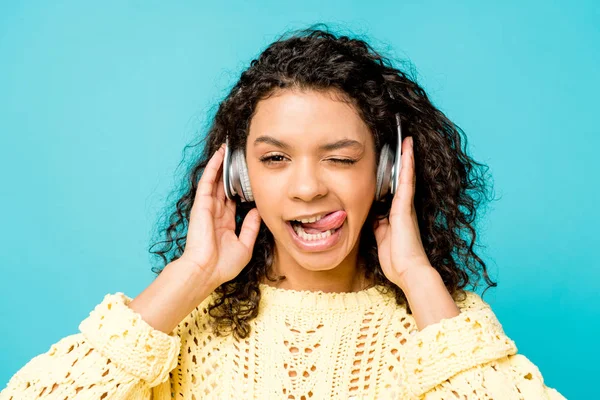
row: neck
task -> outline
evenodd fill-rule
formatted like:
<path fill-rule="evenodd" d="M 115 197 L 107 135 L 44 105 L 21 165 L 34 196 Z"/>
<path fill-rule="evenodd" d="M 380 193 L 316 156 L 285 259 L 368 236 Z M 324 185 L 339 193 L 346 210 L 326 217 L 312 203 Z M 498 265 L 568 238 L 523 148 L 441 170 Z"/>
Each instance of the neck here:
<path fill-rule="evenodd" d="M 277 288 L 301 291 L 305 290 L 312 291 L 321 291 L 327 293 L 355 292 L 363 290 L 372 286 L 371 282 L 367 281 L 364 275 L 364 270 L 360 267 L 361 259 L 358 255 L 358 243 L 343 261 L 333 268 L 329 268 L 325 270 L 313 270 L 304 267 L 297 262 L 288 254 L 282 254 L 275 249 L 274 259 L 270 275 L 275 276 L 283 275 L 287 278 L 280 282 L 272 282 L 264 278 L 262 283 Z"/>

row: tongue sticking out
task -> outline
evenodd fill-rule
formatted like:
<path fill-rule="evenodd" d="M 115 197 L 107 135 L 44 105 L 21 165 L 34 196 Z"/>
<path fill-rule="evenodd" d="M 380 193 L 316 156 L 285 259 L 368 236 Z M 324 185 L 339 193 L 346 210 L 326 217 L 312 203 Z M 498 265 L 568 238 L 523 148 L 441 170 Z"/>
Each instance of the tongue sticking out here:
<path fill-rule="evenodd" d="M 305 232 L 311 234 L 317 234 L 332 229 L 336 229 L 340 227 L 346 219 L 347 214 L 344 210 L 339 210 L 334 212 L 327 215 L 321 219 L 315 222 L 311 223 L 300 223 Z"/>

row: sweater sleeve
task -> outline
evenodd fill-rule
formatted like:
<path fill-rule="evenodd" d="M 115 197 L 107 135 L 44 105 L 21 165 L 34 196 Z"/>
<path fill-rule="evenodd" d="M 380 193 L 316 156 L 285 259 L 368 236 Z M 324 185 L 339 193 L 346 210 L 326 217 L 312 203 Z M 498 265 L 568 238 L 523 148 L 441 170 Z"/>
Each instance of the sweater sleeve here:
<path fill-rule="evenodd" d="M 436 386 L 423 395 L 422 400 L 436 400 L 449 399 L 454 397 L 467 400 L 474 399 L 541 400 L 567 400 L 559 392 L 552 388 L 547 387 L 539 370 L 531 361 L 520 354 L 503 357 L 488 363 L 476 366 L 461 372 Z"/>
<path fill-rule="evenodd" d="M 0 394 L 0 400 L 51 399 L 151 399 L 151 388 L 168 379 L 169 372 L 177 366 L 180 344 L 180 336 L 162 332 L 153 328 L 128 306 L 132 299 L 119 292 L 115 294 L 107 294 L 102 301 L 79 325 L 80 333 L 68 336 L 53 344 L 48 351 L 33 358 L 18 371 L 9 381 L 7 386 Z"/>
<path fill-rule="evenodd" d="M 510 400 L 525 399 L 541 399 L 554 400 L 565 399 L 556 390 L 546 387 L 539 369 L 524 356 L 517 353 L 517 346 L 505 333 L 490 306 L 475 293 L 467 291 L 466 300 L 457 303 L 461 313 L 455 317 L 444 319 L 437 323 L 429 325 L 411 337 L 406 344 L 404 359 L 401 370 L 402 390 L 405 391 L 403 398 L 430 400 L 454 398 L 468 400 L 472 399 L 497 398 Z"/>

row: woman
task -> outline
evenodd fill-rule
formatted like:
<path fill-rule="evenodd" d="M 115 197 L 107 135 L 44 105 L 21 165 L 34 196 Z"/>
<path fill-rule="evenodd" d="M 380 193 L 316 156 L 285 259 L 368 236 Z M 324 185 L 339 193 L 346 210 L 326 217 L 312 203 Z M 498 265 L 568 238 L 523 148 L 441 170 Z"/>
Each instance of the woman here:
<path fill-rule="evenodd" d="M 219 107 L 200 160 L 189 172 L 190 189 L 178 202 L 166 232 L 166 246 L 156 252 L 166 264 L 149 287 L 133 300 L 121 293 L 109 294 L 80 325 L 81 333 L 63 338 L 46 353 L 35 357 L 12 378 L 0 398 L 199 399 L 259 398 L 282 399 L 376 398 L 387 399 L 564 399 L 556 390 L 546 387 L 538 368 L 517 351 L 515 343 L 505 335 L 491 308 L 475 293 L 463 289 L 469 284 L 476 286 L 482 272 L 488 288 L 497 285 L 488 277 L 485 263 L 472 251 L 476 235 L 473 226 L 479 195 L 485 194 L 485 180 L 475 172 L 480 165 L 463 153 L 459 129 L 431 104 L 423 89 L 364 42 L 310 28 L 274 42 L 248 68 Z M 401 138 L 401 156 L 390 152 Z M 460 236 L 467 231 L 469 242 Z"/>

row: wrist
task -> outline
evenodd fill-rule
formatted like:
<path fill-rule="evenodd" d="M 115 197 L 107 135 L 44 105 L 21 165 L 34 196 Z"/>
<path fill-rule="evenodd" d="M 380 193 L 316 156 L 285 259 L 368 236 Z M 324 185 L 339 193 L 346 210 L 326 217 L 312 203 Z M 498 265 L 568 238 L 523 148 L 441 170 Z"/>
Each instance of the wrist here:
<path fill-rule="evenodd" d="M 454 301 L 438 271 L 430 265 L 407 271 L 400 286 L 405 294 L 415 319 L 418 329 L 421 330 L 430 325 L 445 319 L 451 318 L 460 314 L 460 310 Z"/>
<path fill-rule="evenodd" d="M 166 266 L 165 269 L 177 270 L 179 275 L 185 275 L 186 279 L 194 282 L 196 286 L 203 287 L 211 292 L 215 289 L 220 286 L 222 282 L 219 282 L 214 276 L 213 269 L 200 266 L 183 258 L 178 259 L 173 261 Z"/>
<path fill-rule="evenodd" d="M 212 280 L 195 265 L 187 262 L 178 260 L 168 263 L 154 281 L 129 303 L 129 307 L 140 315 L 151 326 L 160 331 L 170 334 L 184 318 L 212 293 L 216 287 Z"/>
<path fill-rule="evenodd" d="M 417 290 L 421 290 L 430 285 L 432 281 L 442 280 L 438 271 L 433 266 L 429 265 L 423 265 L 412 267 L 406 270 L 397 281 L 396 285 L 400 287 L 408 297 L 408 294 Z"/>

